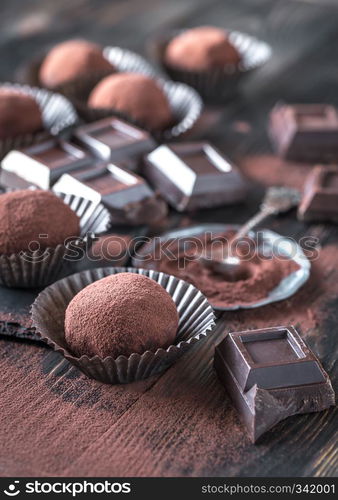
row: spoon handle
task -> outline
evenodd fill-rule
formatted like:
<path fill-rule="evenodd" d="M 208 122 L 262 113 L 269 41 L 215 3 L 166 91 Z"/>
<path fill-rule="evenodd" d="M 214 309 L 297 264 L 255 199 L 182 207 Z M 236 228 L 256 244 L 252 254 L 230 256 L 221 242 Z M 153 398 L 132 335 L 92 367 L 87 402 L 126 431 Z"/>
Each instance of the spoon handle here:
<path fill-rule="evenodd" d="M 267 217 L 275 213 L 275 209 L 272 207 L 267 205 L 263 205 L 259 212 L 257 213 L 244 224 L 237 232 L 233 239 L 234 240 L 240 239 L 247 235 L 248 232 L 261 222 Z"/>

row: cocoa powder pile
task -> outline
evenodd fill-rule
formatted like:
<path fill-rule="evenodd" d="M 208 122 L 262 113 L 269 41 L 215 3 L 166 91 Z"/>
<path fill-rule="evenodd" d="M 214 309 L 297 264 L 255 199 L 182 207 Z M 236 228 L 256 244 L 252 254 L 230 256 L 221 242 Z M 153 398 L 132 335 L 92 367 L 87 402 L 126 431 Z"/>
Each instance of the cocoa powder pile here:
<path fill-rule="evenodd" d="M 102 358 L 109 356 L 116 358 L 120 355 L 128 356 L 133 353 L 141 354 L 147 350 L 153 350 L 160 347 L 165 348 L 174 343 L 178 326 L 178 315 L 175 303 L 163 287 L 146 276 L 130 273 L 120 273 L 99 280 L 86 287 L 76 295 L 67 307 L 65 319 L 65 339 L 71 351 L 77 356 L 86 355 L 90 357 L 97 355 Z"/>
<path fill-rule="evenodd" d="M 210 239 L 204 237 L 188 239 L 196 243 L 182 252 L 175 241 L 170 246 L 170 253 L 175 254 L 173 259 L 171 255 L 160 253 L 162 257 L 158 258 L 160 254 L 157 250 L 156 255 L 148 256 L 142 267 L 153 268 L 175 276 L 189 282 L 202 291 L 215 307 L 231 307 L 238 304 L 247 305 L 263 299 L 286 277 L 299 268 L 298 264 L 291 260 L 275 256 L 268 256 L 260 254 L 256 248 L 249 249 L 251 253 L 244 255 L 248 271 L 248 275 L 243 279 L 236 281 L 227 281 L 224 275 L 206 267 L 198 259 L 200 254 L 213 248 L 213 252 L 224 245 L 223 241 L 230 241 L 233 234 L 229 232 L 214 236 Z M 217 248 L 217 239 L 220 240 Z"/>
<path fill-rule="evenodd" d="M 59 244 L 64 243 L 65 239 L 69 237 L 78 236 L 80 233 L 79 219 L 75 212 L 68 207 L 60 198 L 48 191 L 36 190 L 21 190 L 0 195 L 0 254 L 10 254 L 28 250 L 34 250 L 33 246 L 38 242 L 40 250 L 49 247 L 55 247 Z"/>

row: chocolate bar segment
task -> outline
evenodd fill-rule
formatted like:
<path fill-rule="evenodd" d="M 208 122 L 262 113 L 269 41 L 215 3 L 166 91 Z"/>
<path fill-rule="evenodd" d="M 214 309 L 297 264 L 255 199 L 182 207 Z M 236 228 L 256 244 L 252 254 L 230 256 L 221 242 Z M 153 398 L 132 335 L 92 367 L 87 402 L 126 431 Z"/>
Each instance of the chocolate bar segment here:
<path fill-rule="evenodd" d="M 293 105 L 277 104 L 273 109 L 270 115 L 269 133 L 272 141 L 277 153 L 284 158 L 295 161 L 316 162 L 331 162 L 338 159 L 338 116 L 337 109 L 331 105 L 321 104 L 297 104 Z"/>
<path fill-rule="evenodd" d="M 140 158 L 155 148 L 156 144 L 148 132 L 141 129 L 116 118 L 107 118 L 96 122 L 79 127 L 75 131 L 74 136 L 79 143 L 90 150 L 95 155 L 103 160 L 123 163 L 125 167 L 133 170 L 137 169 Z"/>
<path fill-rule="evenodd" d="M 53 190 L 61 192 L 78 195 L 98 203 L 102 202 L 111 212 L 112 222 L 119 224 L 150 224 L 164 217 L 167 213 L 167 207 L 164 201 L 156 195 L 142 178 L 127 170 L 117 165 L 106 162 L 101 162 L 93 166 L 82 168 L 68 174 L 64 174 L 54 186 Z"/>
<path fill-rule="evenodd" d="M 294 414 L 322 411 L 335 403 L 335 396 L 329 378 L 316 357 L 303 341 L 294 326 L 281 327 L 231 333 L 217 346 L 215 352 L 214 365 L 219 378 L 228 392 L 247 429 L 251 439 L 254 443 L 264 433 L 280 421 Z"/>
<path fill-rule="evenodd" d="M 317 221 L 322 220 L 326 220 L 334 222 L 338 222 L 338 165 L 336 166 L 317 166 L 312 169 L 305 182 L 302 199 L 298 209 L 298 215 L 301 220 L 312 220 Z"/>
<path fill-rule="evenodd" d="M 0 183 L 6 187 L 23 188 L 33 185 L 43 189 L 50 189 L 53 185 L 64 173 L 69 172 L 81 167 L 95 163 L 95 159 L 81 148 L 66 141 L 51 139 L 51 140 L 26 148 L 9 152 L 2 161 L 2 167 L 0 179 Z"/>
<path fill-rule="evenodd" d="M 245 199 L 247 192 L 247 186 L 238 169 L 217 150 L 211 145 L 207 143 L 176 143 L 178 144 L 162 145 L 145 157 L 145 164 L 143 170 L 144 175 L 149 181 L 176 210 L 181 211 L 213 207 L 240 202 Z"/>

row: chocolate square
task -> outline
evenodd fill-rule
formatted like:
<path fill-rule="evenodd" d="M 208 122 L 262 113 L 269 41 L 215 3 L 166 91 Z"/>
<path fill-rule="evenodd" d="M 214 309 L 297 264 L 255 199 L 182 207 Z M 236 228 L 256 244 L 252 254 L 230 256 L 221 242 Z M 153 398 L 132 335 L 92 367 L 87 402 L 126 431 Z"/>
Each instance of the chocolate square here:
<path fill-rule="evenodd" d="M 51 139 L 51 140 L 32 146 L 23 149 L 10 151 L 2 161 L 2 167 L 0 179 L 1 184 L 7 187 L 19 188 L 31 186 L 36 186 L 43 189 L 49 189 L 63 174 L 93 163 L 96 161 L 93 157 L 78 146 L 62 140 Z"/>
<path fill-rule="evenodd" d="M 334 393 L 329 378 L 316 357 L 304 342 L 294 327 L 290 326 L 277 327 L 248 331 L 229 333 L 223 341 L 216 346 L 214 362 L 214 366 L 221 381 L 224 385 L 249 432 L 251 438 L 254 442 L 265 432 L 282 419 L 294 414 L 320 411 L 334 404 Z"/>
<path fill-rule="evenodd" d="M 77 128 L 74 134 L 77 141 L 98 157 L 106 161 L 121 162 L 128 168 L 132 170 L 136 170 L 141 156 L 151 151 L 156 145 L 149 133 L 141 129 L 116 118 L 112 117 L 103 119 L 99 121 L 86 125 Z"/>
<path fill-rule="evenodd" d="M 278 154 L 290 160 L 299 161 L 316 162 L 314 161 L 329 162 L 338 159 L 338 115 L 337 110 L 334 106 L 323 104 L 297 104 L 293 105 L 277 104 L 273 109 L 270 115 L 270 121 L 269 130 L 272 141 Z"/>
<path fill-rule="evenodd" d="M 111 212 L 114 223 L 119 223 L 136 224 L 149 223 L 155 220 L 159 217 L 163 217 L 167 212 L 167 208 L 164 202 L 158 198 L 145 181 L 139 176 L 115 164 L 103 161 L 92 166 L 77 170 L 68 174 L 64 174 L 56 184 L 53 189 L 60 192 L 78 195 L 98 203 L 102 202 Z"/>
<path fill-rule="evenodd" d="M 214 147 L 210 144 L 201 142 L 202 143 L 180 143 L 160 146 L 152 152 L 146 156 L 143 171 L 144 175 L 169 203 L 179 211 L 213 207 L 243 201 L 247 193 L 247 186 L 238 169 Z"/>
<path fill-rule="evenodd" d="M 320 165 L 313 168 L 305 181 L 302 199 L 298 211 L 299 218 L 303 220 L 325 220 L 338 222 L 338 166 L 326 166 Z"/>

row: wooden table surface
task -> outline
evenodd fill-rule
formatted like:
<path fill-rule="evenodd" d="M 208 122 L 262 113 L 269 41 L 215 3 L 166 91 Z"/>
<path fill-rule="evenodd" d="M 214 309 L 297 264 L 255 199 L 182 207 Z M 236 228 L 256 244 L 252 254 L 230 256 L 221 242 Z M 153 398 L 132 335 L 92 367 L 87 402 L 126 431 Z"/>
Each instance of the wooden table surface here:
<path fill-rule="evenodd" d="M 222 314 L 213 336 L 199 344 L 161 376 L 127 386 L 107 386 L 88 379 L 51 350 L 35 345 L 2 339 L 0 345 L 0 424 L 0 475 L 136 476 L 336 476 L 338 471 L 337 428 L 337 408 L 320 413 L 291 417 L 274 428 L 255 446 L 250 443 L 212 367 L 214 345 L 227 331 L 292 323 L 300 328 L 303 336 L 321 359 L 337 391 L 338 379 L 338 226 L 320 224 L 304 225 L 292 213 L 275 221 L 268 221 L 267 226 L 298 240 L 305 235 L 317 236 L 322 248 L 318 259 L 314 262 L 312 276 L 307 285 L 291 299 L 253 311 Z M 255 183 L 246 206 L 205 212 L 194 215 L 194 222 L 204 221 L 242 222 L 255 211 L 267 183 L 277 183 L 301 187 L 309 166 L 285 165 L 272 155 L 266 133 L 267 110 L 279 99 L 296 102 L 326 101 L 338 105 L 338 1 L 246 0 L 122 0 L 60 0 L 56 1 L 36 0 L 1 0 L 0 71 L 2 80 L 13 79 L 16 68 L 43 47 L 68 37 L 81 36 L 106 44 L 116 44 L 142 52 L 152 34 L 165 28 L 212 24 L 242 30 L 270 42 L 274 52 L 271 62 L 247 82 L 240 96 L 222 108 L 207 109 L 195 136 L 211 140 L 232 158 Z M 28 311 L 33 295 L 27 292 L 14 296 L 4 289 L 0 291 L 2 306 L 2 331 L 9 327 L 5 319 L 29 325 Z M 15 313 L 10 309 L 15 300 Z"/>

